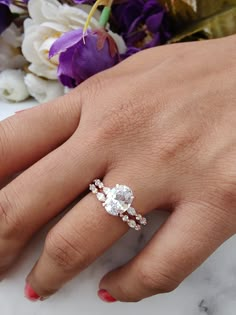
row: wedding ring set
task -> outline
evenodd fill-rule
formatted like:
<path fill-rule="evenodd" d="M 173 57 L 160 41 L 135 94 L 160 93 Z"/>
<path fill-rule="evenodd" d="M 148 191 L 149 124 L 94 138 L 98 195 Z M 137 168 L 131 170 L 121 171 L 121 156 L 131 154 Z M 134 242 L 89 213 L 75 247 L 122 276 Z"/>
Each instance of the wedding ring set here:
<path fill-rule="evenodd" d="M 89 188 L 92 193 L 96 195 L 97 199 L 101 202 L 106 211 L 111 215 L 120 217 L 129 227 L 137 231 L 141 230 L 142 226 L 147 225 L 147 219 L 140 214 L 136 212 L 136 210 L 131 206 L 134 199 L 133 191 L 127 186 L 118 184 L 112 188 L 105 187 L 103 183 L 100 179 L 96 179 L 90 184 Z"/>

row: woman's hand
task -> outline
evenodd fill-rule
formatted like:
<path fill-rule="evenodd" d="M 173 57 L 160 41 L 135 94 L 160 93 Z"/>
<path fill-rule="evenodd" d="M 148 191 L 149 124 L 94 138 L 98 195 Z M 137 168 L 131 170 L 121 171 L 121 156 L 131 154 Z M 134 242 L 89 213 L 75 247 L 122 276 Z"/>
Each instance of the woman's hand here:
<path fill-rule="evenodd" d="M 173 290 L 219 246 L 236 232 L 236 54 L 236 36 L 224 39 L 167 46 L 148 50 L 138 54 L 110 70 L 93 77 L 68 95 L 55 101 L 18 114 L 0 123 L 0 148 L 1 152 L 0 175 L 3 183 L 16 172 L 24 172 L 0 190 L 0 267 L 2 275 L 15 260 L 27 242 L 35 232 L 80 195 L 95 178 L 103 178 L 105 185 L 110 187 L 118 183 L 130 186 L 135 194 L 134 207 L 145 215 L 155 209 L 168 208 L 173 212 L 167 221 L 142 251 L 127 264 L 105 276 L 100 284 L 100 295 L 109 300 L 107 292 L 118 301 L 137 301 L 152 295 Z M 93 194 L 88 194 L 74 206 L 48 234 L 42 255 L 27 278 L 27 294 L 34 298 L 45 298 L 56 292 L 61 286 L 89 265 L 128 230 L 127 225 L 117 218 L 109 216 Z"/>

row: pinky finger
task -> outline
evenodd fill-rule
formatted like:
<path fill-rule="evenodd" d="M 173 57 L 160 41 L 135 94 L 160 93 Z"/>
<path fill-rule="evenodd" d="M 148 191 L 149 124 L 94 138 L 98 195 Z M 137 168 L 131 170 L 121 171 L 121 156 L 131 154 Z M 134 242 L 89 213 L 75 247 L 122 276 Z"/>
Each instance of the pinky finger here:
<path fill-rule="evenodd" d="M 135 302 L 154 295 L 172 291 L 192 272 L 227 239 L 234 234 L 233 228 L 226 218 L 226 211 L 224 214 L 218 210 L 196 205 L 189 204 L 185 204 L 176 209 L 175 211 L 147 245 L 137 256 L 125 265 L 109 273 L 101 280 L 98 294 L 101 299 L 107 302 L 119 301 L 128 302 Z"/>

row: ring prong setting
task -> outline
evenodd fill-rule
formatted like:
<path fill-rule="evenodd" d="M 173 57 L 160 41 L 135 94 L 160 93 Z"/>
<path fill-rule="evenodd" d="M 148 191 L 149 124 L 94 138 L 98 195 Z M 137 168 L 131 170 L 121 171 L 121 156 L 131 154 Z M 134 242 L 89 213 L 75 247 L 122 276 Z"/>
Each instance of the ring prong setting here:
<path fill-rule="evenodd" d="M 125 222 L 126 222 L 129 227 L 138 231 L 141 229 L 141 225 L 147 225 L 147 220 L 141 214 L 137 213 L 135 209 L 131 206 L 134 199 L 133 191 L 128 186 L 124 185 L 116 184 L 114 188 L 105 187 L 101 180 L 97 179 L 88 187 L 92 192 L 92 193 L 96 194 L 97 199 L 100 201 L 107 212 L 108 213 L 113 216 L 118 216 Z"/>

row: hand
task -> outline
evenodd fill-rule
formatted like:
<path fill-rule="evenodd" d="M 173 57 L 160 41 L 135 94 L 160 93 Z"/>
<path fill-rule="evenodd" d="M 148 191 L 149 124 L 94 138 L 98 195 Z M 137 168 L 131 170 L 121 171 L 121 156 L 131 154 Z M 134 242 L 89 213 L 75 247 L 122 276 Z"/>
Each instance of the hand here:
<path fill-rule="evenodd" d="M 68 95 L 55 101 L 18 114 L 0 123 L 0 148 L 1 152 L 0 175 L 3 182 L 17 172 L 24 171 L 0 191 L 0 267 L 2 275 L 15 260 L 27 242 L 36 231 L 79 196 L 95 178 L 102 178 L 106 186 L 113 186 L 117 183 L 128 185 L 133 189 L 135 196 L 134 207 L 145 215 L 155 209 L 169 208 L 172 213 L 167 221 L 140 253 L 125 265 L 105 276 L 100 283 L 100 295 L 108 297 L 108 293 L 118 301 L 137 301 L 155 294 L 172 291 L 219 246 L 236 232 L 236 89 L 236 36 L 223 39 L 166 46 L 148 50 L 138 54 L 110 70 L 93 77 Z M 109 216 L 93 194 L 88 194 L 53 227 L 47 236 L 43 253 L 27 278 L 27 293 L 31 287 L 31 297 L 44 298 L 54 293 L 65 283 L 89 265 L 128 230 L 127 225 L 117 218 Z"/>

